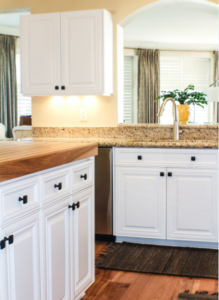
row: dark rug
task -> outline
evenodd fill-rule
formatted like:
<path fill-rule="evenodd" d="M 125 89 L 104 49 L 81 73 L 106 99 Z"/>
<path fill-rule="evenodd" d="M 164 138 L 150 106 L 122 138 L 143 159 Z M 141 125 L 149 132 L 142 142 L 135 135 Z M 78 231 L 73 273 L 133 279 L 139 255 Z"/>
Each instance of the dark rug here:
<path fill-rule="evenodd" d="M 183 247 L 158 246 L 154 245 L 148 245 L 127 243 L 123 243 L 112 243 L 107 246 L 103 254 L 99 254 L 96 261 L 96 267 L 100 268 L 127 271 L 147 273 L 179 276 L 196 277 L 216 279 L 218 278 L 218 250 Z"/>
<path fill-rule="evenodd" d="M 205 291 L 201 292 L 197 292 L 194 294 L 189 294 L 189 291 L 185 291 L 184 293 L 180 293 L 178 296 L 177 300 L 191 300 L 189 299 L 194 300 L 218 300 L 218 293 L 210 294 L 209 293 Z"/>

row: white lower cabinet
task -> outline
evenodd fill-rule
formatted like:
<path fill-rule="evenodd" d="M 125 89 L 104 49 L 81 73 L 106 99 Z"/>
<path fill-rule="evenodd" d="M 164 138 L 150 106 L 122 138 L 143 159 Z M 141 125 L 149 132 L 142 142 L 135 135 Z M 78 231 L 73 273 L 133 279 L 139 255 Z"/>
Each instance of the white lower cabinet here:
<path fill-rule="evenodd" d="M 8 241 L 5 242 L 5 248 L 0 249 L 1 273 L 1 283 L 0 298 L 6 300 L 37 300 L 41 299 L 40 292 L 40 262 L 39 247 L 40 243 L 39 232 L 39 211 L 33 214 L 6 226 L 1 228 L 1 238 L 13 236 L 12 244 Z"/>
<path fill-rule="evenodd" d="M 166 178 L 162 175 L 166 174 L 165 169 L 151 168 L 127 167 L 117 167 L 116 172 L 116 199 L 120 199 L 116 203 L 115 211 L 116 217 L 116 235 L 123 236 L 166 239 Z"/>
<path fill-rule="evenodd" d="M 76 203 L 77 207 L 73 213 L 74 214 L 70 214 L 70 222 L 71 250 L 71 273 L 73 276 L 73 287 L 72 292 L 74 293 L 74 297 L 71 299 L 77 299 L 87 288 L 94 280 L 94 217 L 93 193 L 92 188 L 88 188 L 72 197 L 72 203 Z"/>
<path fill-rule="evenodd" d="M 70 276 L 70 246 L 69 223 L 69 211 L 70 197 L 69 197 L 42 210 L 41 246 L 41 253 L 42 261 L 41 259 L 42 282 L 42 300 L 52 300 L 61 299 L 70 300 L 71 281 Z"/>
<path fill-rule="evenodd" d="M 57 178 L 62 172 L 62 168 L 50 170 L 39 175 L 34 174 L 39 181 L 39 190 L 33 195 L 29 189 L 25 189 L 21 196 L 27 195 L 28 201 L 36 200 L 39 205 L 33 205 L 32 209 L 26 210 L 25 209 L 29 202 L 23 202 L 24 207 L 20 214 L 12 215 L 0 223 L 0 300 L 79 300 L 85 291 L 94 281 L 94 266 L 95 262 L 94 249 L 94 196 L 93 181 L 90 179 L 90 186 L 85 184 L 73 194 L 65 193 L 63 186 L 69 187 L 72 183 L 72 177 L 70 175 L 59 178 L 50 184 L 51 186 L 50 190 L 55 189 L 60 186 L 60 198 L 57 197 L 57 193 L 51 194 L 49 201 L 45 201 L 43 185 L 45 178 Z M 90 175 L 94 173 L 94 159 L 89 159 L 63 167 L 65 174 L 70 174 L 71 168 L 76 168 L 79 173 L 84 174 L 84 166 L 86 162 L 89 163 Z M 30 181 L 29 176 L 28 179 L 18 179 L 14 182 L 8 184 L 12 190 L 17 187 L 21 183 Z M 0 207 L 3 207 L 2 201 L 5 200 L 3 191 L 7 190 L 7 184 L 1 186 L 0 187 Z M 11 195 L 10 202 L 21 205 L 19 199 L 20 193 L 15 193 Z M 71 187 L 68 191 L 73 191 Z M 64 191 L 62 194 L 62 187 Z"/>
<path fill-rule="evenodd" d="M 191 241 L 193 246 L 217 248 L 218 236 L 218 157 L 217 150 L 213 149 L 161 149 L 115 148 L 114 151 L 114 222 L 114 234 L 121 240 L 135 241 L 129 238 L 150 238 L 167 241 L 156 241 L 158 244 L 191 246 Z"/>
<path fill-rule="evenodd" d="M 197 169 L 172 169 L 167 169 L 168 178 L 167 176 L 167 238 L 177 240 L 204 241 L 218 242 L 217 230 L 218 226 L 218 170 L 207 170 L 201 171 Z"/>

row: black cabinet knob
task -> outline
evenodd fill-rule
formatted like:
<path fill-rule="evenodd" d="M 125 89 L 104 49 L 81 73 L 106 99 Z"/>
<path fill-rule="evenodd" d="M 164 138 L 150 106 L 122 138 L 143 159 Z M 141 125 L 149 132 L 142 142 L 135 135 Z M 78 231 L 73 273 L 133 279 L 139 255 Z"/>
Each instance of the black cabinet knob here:
<path fill-rule="evenodd" d="M 55 183 L 54 188 L 58 188 L 58 190 L 61 190 L 62 188 L 62 183 L 58 183 L 60 184 L 56 184 Z"/>
<path fill-rule="evenodd" d="M 68 207 L 69 209 L 72 208 L 72 210 L 76 210 L 75 209 L 80 207 L 80 202 L 76 202 L 78 203 L 73 203 L 73 205 L 69 205 Z"/>
<path fill-rule="evenodd" d="M 59 90 L 59 86 L 55 86 L 55 90 Z"/>
<path fill-rule="evenodd" d="M 84 178 L 84 180 L 87 180 L 87 174 L 83 174 L 85 175 L 81 175 L 80 178 Z"/>
<path fill-rule="evenodd" d="M 15 236 L 11 235 L 8 237 L 4 237 L 4 238 L 1 242 L 0 240 L 0 244 L 1 250 L 5 248 L 5 243 L 7 240 L 9 244 L 12 244 L 14 241 L 14 237 Z"/>
<path fill-rule="evenodd" d="M 168 176 L 171 177 L 172 177 L 172 172 L 168 172 Z"/>
<path fill-rule="evenodd" d="M 64 90 L 65 90 L 65 86 L 61 86 L 61 89 Z"/>
<path fill-rule="evenodd" d="M 28 203 L 28 197 L 26 194 L 24 197 L 23 195 L 23 198 L 21 197 L 20 196 L 18 200 L 20 201 L 23 201 L 23 205 L 24 204 Z"/>
<path fill-rule="evenodd" d="M 138 158 L 138 160 L 142 160 L 142 156 L 140 155 L 136 158 Z"/>
<path fill-rule="evenodd" d="M 191 159 L 191 161 L 196 161 L 196 157 L 192 156 Z"/>
<path fill-rule="evenodd" d="M 160 172 L 160 176 L 163 177 L 165 176 L 165 173 L 164 172 Z"/>
<path fill-rule="evenodd" d="M 69 209 L 72 208 L 72 210 L 75 210 L 75 203 L 72 204 L 74 205 L 69 205 L 68 207 Z"/>

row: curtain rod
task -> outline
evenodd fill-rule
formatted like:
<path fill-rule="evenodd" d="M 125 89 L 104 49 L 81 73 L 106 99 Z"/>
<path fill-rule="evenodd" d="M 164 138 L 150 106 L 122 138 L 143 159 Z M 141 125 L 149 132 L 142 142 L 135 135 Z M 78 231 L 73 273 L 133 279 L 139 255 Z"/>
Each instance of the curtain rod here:
<path fill-rule="evenodd" d="M 19 38 L 19 36 L 11 35 L 1 34 L 0 32 L 0 36 L 4 36 L 8 37 L 8 36 L 16 38 Z"/>
<path fill-rule="evenodd" d="M 178 51 L 183 52 L 181 51 L 186 52 L 186 51 L 189 52 L 210 52 L 219 51 L 217 50 L 172 50 L 164 49 L 166 50 L 158 49 L 150 49 L 149 47 L 149 50 L 153 50 L 166 51 Z M 134 50 L 143 49 L 147 49 L 145 48 L 132 48 L 124 47 L 124 49 Z"/>

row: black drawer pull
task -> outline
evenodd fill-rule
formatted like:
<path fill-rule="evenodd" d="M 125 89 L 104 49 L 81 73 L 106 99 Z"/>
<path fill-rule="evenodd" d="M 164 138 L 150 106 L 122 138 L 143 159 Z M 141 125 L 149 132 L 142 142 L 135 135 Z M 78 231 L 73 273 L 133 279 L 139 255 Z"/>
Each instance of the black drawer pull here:
<path fill-rule="evenodd" d="M 5 238 L 1 241 L 0 242 L 1 250 L 5 248 L 5 243 L 7 240 L 9 244 L 12 244 L 14 241 L 14 237 L 15 236 L 11 235 L 8 237 L 3 237 Z"/>
<path fill-rule="evenodd" d="M 164 172 L 160 172 L 160 176 L 163 177 L 165 176 L 165 173 Z"/>
<path fill-rule="evenodd" d="M 87 180 L 87 174 L 83 174 L 85 175 L 81 175 L 80 178 L 84 178 L 84 180 Z"/>
<path fill-rule="evenodd" d="M 55 90 L 59 90 L 59 86 L 55 86 Z"/>
<path fill-rule="evenodd" d="M 196 157 L 192 156 L 191 159 L 191 161 L 196 161 Z"/>
<path fill-rule="evenodd" d="M 58 190 L 61 190 L 62 188 L 62 183 L 58 183 L 60 184 L 56 184 L 55 183 L 54 188 L 58 188 Z"/>
<path fill-rule="evenodd" d="M 65 86 L 61 86 L 61 89 L 64 90 L 65 90 Z"/>
<path fill-rule="evenodd" d="M 75 204 L 78 209 L 80 206 L 80 202 L 79 201 Z"/>
<path fill-rule="evenodd" d="M 168 176 L 171 177 L 172 177 L 172 172 L 168 172 Z"/>
<path fill-rule="evenodd" d="M 23 195 L 23 198 L 21 197 L 20 196 L 18 200 L 20 201 L 23 201 L 23 205 L 24 204 L 28 203 L 28 197 L 26 194 L 24 197 Z"/>
<path fill-rule="evenodd" d="M 140 155 L 136 158 L 138 158 L 138 160 L 142 160 L 142 156 Z"/>

